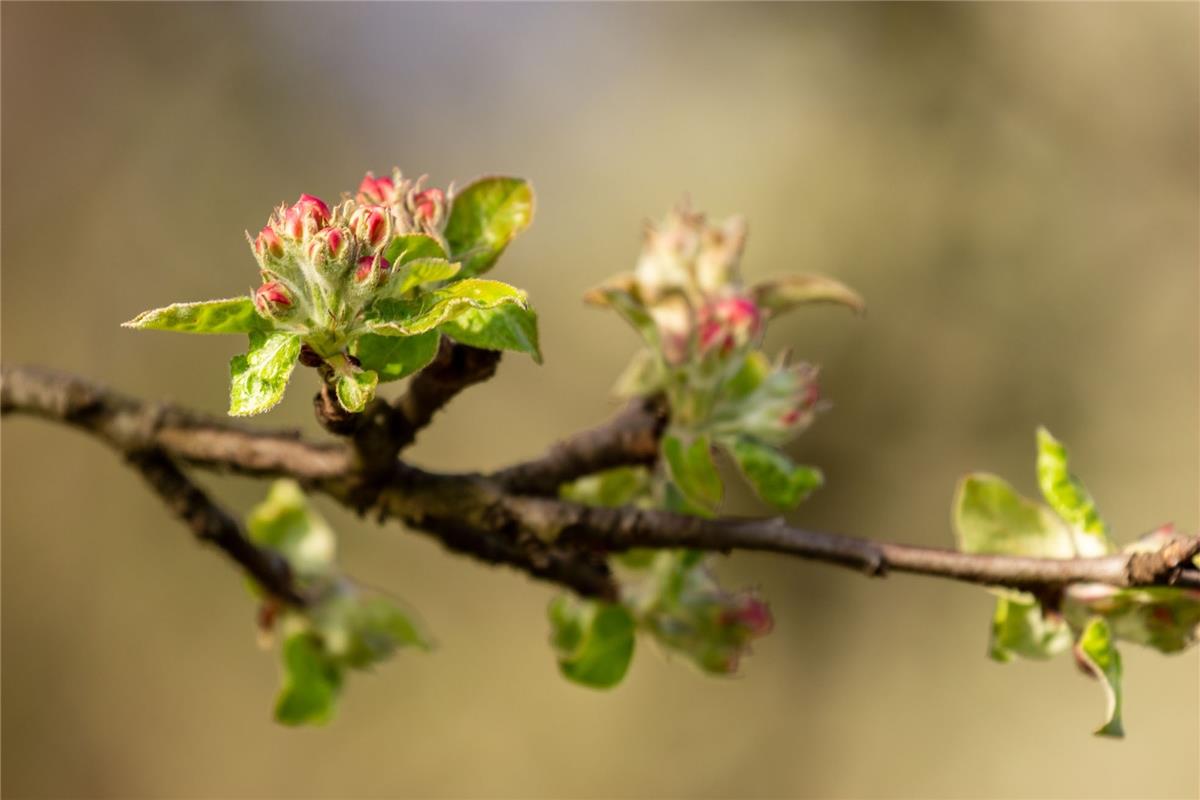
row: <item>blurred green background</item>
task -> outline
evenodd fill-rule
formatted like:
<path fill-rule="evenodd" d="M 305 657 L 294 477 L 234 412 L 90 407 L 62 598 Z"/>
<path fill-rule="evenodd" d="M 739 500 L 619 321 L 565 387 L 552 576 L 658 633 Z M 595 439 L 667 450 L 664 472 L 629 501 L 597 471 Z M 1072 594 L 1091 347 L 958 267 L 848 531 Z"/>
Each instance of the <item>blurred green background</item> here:
<path fill-rule="evenodd" d="M 635 261 L 643 219 L 660 216 L 686 192 L 699 209 L 749 216 L 748 278 L 798 270 L 828 272 L 861 290 L 871 307 L 865 320 L 825 307 L 791 317 L 771 330 L 772 344 L 821 363 L 832 408 L 791 452 L 824 468 L 830 484 L 794 516 L 804 525 L 928 545 L 950 545 L 950 495 L 960 473 L 986 468 L 1033 494 L 1033 428 L 1043 422 L 1061 438 L 1121 539 L 1167 521 L 1198 528 L 1198 8 L 1195 4 L 725 5 L 3 5 L 3 361 L 70 369 L 133 394 L 223 412 L 227 361 L 243 341 L 122 331 L 119 322 L 166 301 L 231 296 L 257 282 L 242 230 L 260 228 L 273 206 L 306 190 L 333 199 L 370 169 L 430 173 L 436 185 L 495 171 L 530 177 L 538 190 L 538 217 L 495 274 L 527 289 L 540 312 L 547 364 L 508 356 L 495 380 L 456 400 L 410 453 L 429 468 L 486 469 L 535 454 L 558 437 L 601 420 L 615 408 L 605 393 L 637 342 L 614 316 L 581 307 L 583 291 Z M 451 556 L 423 538 L 362 521 L 324 503 L 352 573 L 393 590 L 418 610 L 440 643 L 434 655 L 408 654 L 350 685 L 337 721 L 322 730 L 285 730 L 270 721 L 276 659 L 255 647 L 252 602 L 235 571 L 195 543 L 109 450 L 76 432 L 17 417 L 3 427 L 3 786 L 5 797 L 1148 797 L 1197 796 L 1198 654 L 1167 657 L 1126 646 L 1126 741 L 1095 740 L 1103 693 L 1069 663 L 996 665 L 984 657 L 991 598 L 973 587 L 900 576 L 881 581 L 785 558 L 735 555 L 719 567 L 730 584 L 758 584 L 773 602 L 778 625 L 735 680 L 706 679 L 643 641 L 627 683 L 607 694 L 574 687 L 557 676 L 543 613 L 552 588 Z M 267 424 L 315 428 L 309 408 L 314 376 L 303 373 Z M 203 476 L 239 512 L 262 496 L 264 484 Z M 743 493 L 730 510 L 757 510 Z"/>

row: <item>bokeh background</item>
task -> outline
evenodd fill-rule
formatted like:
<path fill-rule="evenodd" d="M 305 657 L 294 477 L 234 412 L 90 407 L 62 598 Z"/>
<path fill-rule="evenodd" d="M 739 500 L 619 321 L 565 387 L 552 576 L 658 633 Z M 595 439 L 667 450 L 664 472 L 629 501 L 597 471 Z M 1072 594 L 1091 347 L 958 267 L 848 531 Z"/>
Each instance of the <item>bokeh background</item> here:
<path fill-rule="evenodd" d="M 585 289 L 634 263 L 642 225 L 688 193 L 699 209 L 749 215 L 748 278 L 803 269 L 831 274 L 860 289 L 871 306 L 865 320 L 825 307 L 788 318 L 771 330 L 771 344 L 821 363 L 832 408 L 792 451 L 825 469 L 830 484 L 794 516 L 806 525 L 926 545 L 950 545 L 948 510 L 955 479 L 972 468 L 998 472 L 1033 494 L 1033 428 L 1043 422 L 1062 438 L 1118 535 L 1126 540 L 1166 520 L 1198 528 L 1198 8 L 1195 4 L 725 5 L 3 5 L 3 359 L 69 369 L 138 395 L 224 411 L 227 361 L 241 340 L 126 332 L 117 323 L 165 301 L 229 296 L 256 282 L 242 230 L 259 228 L 274 205 L 305 191 L 334 198 L 370 169 L 429 173 L 438 185 L 494 171 L 529 176 L 539 192 L 536 222 L 503 259 L 496 275 L 528 289 L 541 315 L 546 366 L 508 356 L 495 380 L 456 400 L 410 453 L 429 468 L 487 469 L 527 456 L 614 410 L 605 393 L 637 342 L 615 317 L 580 306 Z M 403 654 L 372 676 L 354 676 L 336 721 L 321 730 L 287 730 L 271 723 L 275 657 L 255 647 L 252 600 L 226 562 L 197 546 L 109 450 L 65 428 L 16 417 L 3 423 L 3 786 L 5 797 L 609 797 L 1150 798 L 1198 795 L 1198 655 L 1169 657 L 1126 647 L 1127 739 L 1119 744 L 1090 737 L 1103 712 L 1101 687 L 1077 675 L 1070 659 L 999 666 L 984 658 L 991 598 L 972 587 L 900 576 L 881 581 L 785 558 L 736 555 L 719 566 L 728 582 L 759 585 L 775 604 L 777 627 L 735 680 L 709 680 L 643 642 L 627 682 L 609 694 L 573 687 L 557 676 L 543 611 L 553 589 L 449 555 L 424 539 L 329 508 L 349 570 L 415 606 L 440 643 L 434 655 Z M 266 424 L 314 428 L 307 372 Z M 243 511 L 263 495 L 262 484 L 204 476 L 204 483 Z M 757 509 L 743 493 L 730 510 Z"/>

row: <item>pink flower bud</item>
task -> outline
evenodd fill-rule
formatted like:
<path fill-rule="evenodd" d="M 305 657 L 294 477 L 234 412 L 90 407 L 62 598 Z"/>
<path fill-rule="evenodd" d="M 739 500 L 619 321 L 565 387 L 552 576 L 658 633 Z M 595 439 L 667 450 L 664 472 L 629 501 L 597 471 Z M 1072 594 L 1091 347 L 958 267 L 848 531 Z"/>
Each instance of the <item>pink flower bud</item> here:
<path fill-rule="evenodd" d="M 283 257 L 283 241 L 272 227 L 268 226 L 262 229 L 256 238 L 254 244 L 254 250 L 260 259 L 267 257 L 267 255 L 277 258 Z"/>
<path fill-rule="evenodd" d="M 392 178 L 388 177 L 375 178 L 372 172 L 368 172 L 360 184 L 356 199 L 362 204 L 390 205 L 395 202 L 396 198 L 395 184 Z"/>
<path fill-rule="evenodd" d="M 735 348 L 746 344 L 758 336 L 762 328 L 762 315 L 757 306 L 748 298 L 737 296 L 729 296 L 715 301 L 701 308 L 699 314 L 699 342 L 702 353 L 717 350 L 726 355 Z"/>
<path fill-rule="evenodd" d="M 383 206 L 374 205 L 361 207 L 355 211 L 351 218 L 350 223 L 357 238 L 375 249 L 385 243 L 388 237 L 390 226 L 390 215 Z"/>
<path fill-rule="evenodd" d="M 433 188 L 413 194 L 412 201 L 412 208 L 414 219 L 432 224 L 439 222 L 444 208 L 445 196 L 442 190 Z"/>
<path fill-rule="evenodd" d="M 345 255 L 349 247 L 350 241 L 349 232 L 343 228 L 329 227 L 318 231 L 307 246 L 306 254 L 310 262 L 317 265 L 321 265 L 339 260 Z"/>
<path fill-rule="evenodd" d="M 328 206 L 320 199 L 312 195 L 302 194 L 296 203 L 289 207 L 284 214 L 283 223 L 283 232 L 292 239 L 303 239 L 306 233 L 314 232 L 325 226 L 330 221 L 330 211 Z"/>
<path fill-rule="evenodd" d="M 358 260 L 355 275 L 355 280 L 359 283 L 364 283 L 372 279 L 377 275 L 381 276 L 387 273 L 390 268 L 390 263 L 380 255 L 373 256 L 364 256 Z"/>
<path fill-rule="evenodd" d="M 292 304 L 292 298 L 286 289 L 278 282 L 272 281 L 263 284 L 255 291 L 254 300 L 257 309 L 265 316 L 271 317 L 290 308 Z"/>

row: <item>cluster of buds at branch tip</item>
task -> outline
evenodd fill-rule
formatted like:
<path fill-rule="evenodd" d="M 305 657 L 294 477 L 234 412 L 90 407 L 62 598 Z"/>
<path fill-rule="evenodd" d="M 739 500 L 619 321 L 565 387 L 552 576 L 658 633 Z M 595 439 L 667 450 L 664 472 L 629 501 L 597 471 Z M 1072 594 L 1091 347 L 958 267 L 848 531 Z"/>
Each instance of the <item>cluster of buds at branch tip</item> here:
<path fill-rule="evenodd" d="M 375 177 L 373 173 L 368 172 L 361 182 L 354 200 L 361 206 L 378 206 L 386 210 L 390 216 L 392 235 L 422 233 L 433 237 L 444 244 L 443 230 L 447 219 L 450 193 L 438 188 L 423 188 L 424 177 L 414 181 L 404 178 L 399 170 L 394 170 L 391 177 Z"/>

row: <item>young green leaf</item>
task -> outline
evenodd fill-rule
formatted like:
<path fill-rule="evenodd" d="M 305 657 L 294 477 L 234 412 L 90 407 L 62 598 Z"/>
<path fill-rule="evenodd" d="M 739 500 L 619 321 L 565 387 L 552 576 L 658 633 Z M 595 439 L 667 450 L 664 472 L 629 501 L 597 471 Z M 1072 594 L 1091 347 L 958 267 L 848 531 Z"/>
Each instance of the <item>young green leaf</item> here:
<path fill-rule="evenodd" d="M 616 507 L 633 504 L 648 499 L 652 490 L 651 473 L 643 466 L 625 466 L 610 469 L 584 477 L 560 487 L 559 494 L 563 499 L 582 504 L 605 507 Z"/>
<path fill-rule="evenodd" d="M 506 304 L 487 309 L 467 309 L 442 325 L 440 330 L 455 341 L 478 348 L 492 350 L 509 350 L 529 354 L 537 364 L 543 363 L 539 345 L 536 313 L 532 308 L 515 304 Z"/>
<path fill-rule="evenodd" d="M 532 220 L 534 209 L 534 197 L 531 185 L 522 179 L 507 177 L 486 177 L 469 184 L 455 195 L 445 231 L 451 259 L 463 263 L 462 276 L 467 277 L 480 274 L 491 268 L 513 238 L 525 229 Z"/>
<path fill-rule="evenodd" d="M 392 265 L 393 271 L 413 260 L 429 258 L 438 259 L 446 259 L 446 254 L 439 242 L 431 236 L 417 233 L 411 233 L 395 237 L 384 251 L 384 258 Z"/>
<path fill-rule="evenodd" d="M 300 577 L 318 577 L 330 575 L 334 569 L 336 542 L 334 534 L 327 522 L 309 506 L 306 496 L 296 482 L 289 480 L 279 480 L 274 482 L 265 500 L 253 508 L 247 519 L 247 529 L 250 539 L 257 544 L 275 550 L 287 560 L 292 571 Z"/>
<path fill-rule="evenodd" d="M 429 650 L 429 643 L 410 617 L 390 601 L 382 597 L 364 596 L 351 586 L 345 584 L 311 612 L 315 629 L 319 634 L 331 659 L 337 664 L 355 669 L 366 669 L 387 659 L 399 648 L 410 647 Z"/>
<path fill-rule="evenodd" d="M 184 303 L 176 303 L 165 307 L 144 312 L 128 322 L 123 323 L 123 327 L 139 329 L 150 329 L 192 333 L 222 334 L 227 333 L 247 333 L 270 330 L 274 325 L 257 313 L 252 299 L 247 296 L 220 300 Z"/>
<path fill-rule="evenodd" d="M 335 389 L 339 402 L 344 409 L 353 413 L 358 413 L 363 411 L 368 403 L 373 400 L 378 382 L 378 375 L 372 370 L 357 370 L 352 373 L 337 375 Z"/>
<path fill-rule="evenodd" d="M 283 672 L 283 683 L 275 706 L 275 718 L 285 725 L 323 724 L 332 717 L 342 679 L 341 670 L 332 660 L 318 637 L 306 630 L 289 636 L 284 640 L 281 652 Z"/>
<path fill-rule="evenodd" d="M 686 443 L 676 433 L 663 436 L 661 446 L 671 479 L 687 499 L 708 510 L 715 510 L 720 503 L 723 495 L 723 486 L 712 457 L 711 442 L 707 436 L 699 436 Z"/>
<path fill-rule="evenodd" d="M 1071 558 L 1076 555 L 1069 529 L 1049 508 L 1020 496 L 1005 480 L 992 475 L 977 473 L 965 477 L 959 483 L 954 500 L 953 521 L 960 550 L 970 553 L 1027 556 L 1049 558 Z"/>
<path fill-rule="evenodd" d="M 724 442 L 744 476 L 761 499 L 783 511 L 792 510 L 824 483 L 823 474 L 816 467 L 797 465 L 781 451 L 749 436 L 740 436 Z"/>
<path fill-rule="evenodd" d="M 382 336 L 374 334 L 364 334 L 357 338 L 352 346 L 352 352 L 359 360 L 362 368 L 377 373 L 380 382 L 399 380 L 420 370 L 430 363 L 437 353 L 440 336 L 436 330 L 413 336 Z"/>
<path fill-rule="evenodd" d="M 441 258 L 419 258 L 410 261 L 396 269 L 386 288 L 383 296 L 398 297 L 417 287 L 451 278 L 460 273 L 461 265 Z"/>
<path fill-rule="evenodd" d="M 1037 475 L 1040 490 L 1047 503 L 1076 531 L 1079 556 L 1101 556 L 1112 552 L 1107 527 L 1100 516 L 1095 503 L 1090 494 L 1080 481 L 1069 471 L 1067 452 L 1064 446 L 1043 427 L 1037 429 Z"/>
<path fill-rule="evenodd" d="M 280 332 L 272 333 L 252 332 L 249 337 L 250 345 L 248 354 L 235 356 L 230 362 L 231 382 L 231 402 L 228 414 L 234 416 L 246 416 L 266 412 L 281 400 L 301 349 L 301 340 L 298 335 Z"/>
<path fill-rule="evenodd" d="M 1102 683 L 1106 697 L 1106 722 L 1095 731 L 1096 735 L 1119 738 L 1124 735 L 1121 717 L 1122 707 L 1122 667 L 1120 654 L 1116 648 L 1108 623 L 1101 617 L 1094 617 L 1086 625 L 1076 645 L 1077 662 Z"/>
<path fill-rule="evenodd" d="M 1034 600 L 1019 599 L 1009 596 L 998 597 L 992 624 L 989 652 L 990 658 L 1003 663 L 1011 662 L 1015 657 L 1038 660 L 1045 660 L 1066 650 L 1071 644 L 1071 636 L 1067 624 L 1059 617 L 1047 618 L 1039 604 Z"/>
<path fill-rule="evenodd" d="M 635 642 L 635 623 L 628 610 L 621 605 L 591 601 L 583 601 L 560 595 L 551 602 L 548 611 L 552 627 L 552 642 L 558 654 L 559 667 L 562 674 L 574 682 L 594 688 L 610 688 L 620 683 L 627 671 L 632 658 Z"/>
<path fill-rule="evenodd" d="M 762 283 L 753 287 L 751 291 L 754 303 L 768 315 L 777 315 L 803 304 L 818 303 L 836 303 L 847 307 L 858 313 L 865 311 L 865 302 L 859 294 L 837 280 L 819 275 L 794 275 Z"/>
<path fill-rule="evenodd" d="M 660 342 L 658 327 L 638 293 L 637 284 L 632 275 L 622 275 L 590 290 L 584 297 L 586 303 L 602 308 L 611 308 L 618 312 L 643 338 L 652 349 L 657 349 Z"/>
<path fill-rule="evenodd" d="M 366 316 L 367 325 L 373 333 L 389 336 L 411 336 L 429 331 L 471 309 L 487 309 L 506 304 L 528 307 L 524 292 L 502 282 L 482 279 L 465 279 L 409 300 L 386 299 L 375 302 Z"/>

